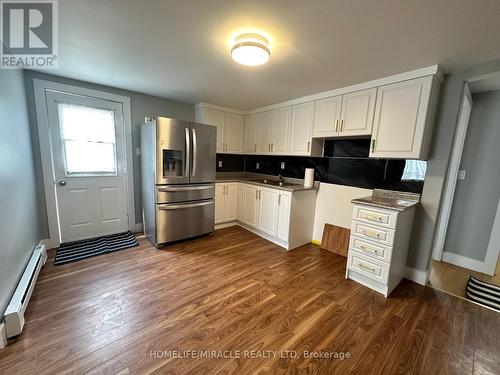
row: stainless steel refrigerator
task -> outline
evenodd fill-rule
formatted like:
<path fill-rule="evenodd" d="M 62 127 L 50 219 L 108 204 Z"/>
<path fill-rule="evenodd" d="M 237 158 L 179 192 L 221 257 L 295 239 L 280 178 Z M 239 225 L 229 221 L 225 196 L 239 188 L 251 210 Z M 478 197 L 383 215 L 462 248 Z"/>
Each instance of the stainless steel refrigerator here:
<path fill-rule="evenodd" d="M 216 150 L 216 127 L 163 117 L 157 117 L 141 126 L 141 165 L 143 220 L 144 232 L 149 241 L 157 247 L 170 242 L 189 238 L 212 232 L 214 228 L 214 209 Z"/>

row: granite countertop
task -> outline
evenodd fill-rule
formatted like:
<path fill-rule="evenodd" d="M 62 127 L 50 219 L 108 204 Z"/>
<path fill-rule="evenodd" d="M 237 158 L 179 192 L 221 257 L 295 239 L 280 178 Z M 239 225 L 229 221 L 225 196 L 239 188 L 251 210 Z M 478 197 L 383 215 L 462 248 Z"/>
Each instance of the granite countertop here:
<path fill-rule="evenodd" d="M 278 186 L 257 181 L 262 179 L 277 180 L 277 177 L 274 176 L 241 174 L 242 175 L 225 175 L 227 176 L 217 175 L 215 182 L 242 182 L 254 185 L 277 189 L 280 190 L 292 192 L 298 191 L 311 190 L 318 190 L 318 186 L 316 183 L 312 188 L 307 188 L 303 186 L 303 181 L 298 179 L 287 178 L 285 177 L 284 179 L 288 185 L 284 186 Z"/>
<path fill-rule="evenodd" d="M 419 204 L 420 202 L 420 195 L 415 193 L 401 192 L 388 190 L 374 189 L 372 196 L 352 200 L 352 203 L 361 204 L 386 209 L 400 211 L 404 211 Z"/>

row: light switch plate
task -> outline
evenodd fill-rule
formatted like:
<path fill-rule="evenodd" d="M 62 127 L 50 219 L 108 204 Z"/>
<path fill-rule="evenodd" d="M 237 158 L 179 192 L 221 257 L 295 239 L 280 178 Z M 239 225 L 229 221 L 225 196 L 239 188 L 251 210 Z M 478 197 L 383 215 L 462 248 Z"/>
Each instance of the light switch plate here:
<path fill-rule="evenodd" d="M 260 167 L 259 163 L 257 161 L 256 166 L 257 171 Z"/>
<path fill-rule="evenodd" d="M 281 162 L 281 169 L 284 170 L 285 168 L 285 162 Z"/>
<path fill-rule="evenodd" d="M 221 162 L 223 161 L 218 161 L 218 167 L 221 168 L 222 168 L 223 163 Z"/>
<path fill-rule="evenodd" d="M 459 170 L 457 178 L 460 180 L 465 180 L 466 178 L 466 170 Z"/>

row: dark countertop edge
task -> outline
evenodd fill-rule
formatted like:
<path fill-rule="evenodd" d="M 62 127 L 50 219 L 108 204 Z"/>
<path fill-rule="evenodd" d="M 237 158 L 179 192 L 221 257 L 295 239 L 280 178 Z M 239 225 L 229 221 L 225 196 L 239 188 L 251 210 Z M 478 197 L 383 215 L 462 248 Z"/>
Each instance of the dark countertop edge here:
<path fill-rule="evenodd" d="M 261 183 L 256 181 L 252 181 L 251 179 L 232 177 L 222 178 L 216 178 L 215 183 L 234 182 L 246 183 L 259 186 L 276 189 L 284 191 L 292 192 L 312 190 L 318 190 L 318 186 L 314 186 L 310 188 L 306 188 L 302 185 L 296 184 L 297 187 L 283 187 L 272 185 Z"/>

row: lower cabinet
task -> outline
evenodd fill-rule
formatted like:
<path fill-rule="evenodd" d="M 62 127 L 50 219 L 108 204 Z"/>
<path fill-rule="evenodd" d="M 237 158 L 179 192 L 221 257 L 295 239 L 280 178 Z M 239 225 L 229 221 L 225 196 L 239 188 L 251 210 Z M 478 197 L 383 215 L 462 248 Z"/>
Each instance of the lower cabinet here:
<path fill-rule="evenodd" d="M 288 249 L 294 248 L 310 242 L 312 238 L 316 194 L 316 190 L 302 190 L 293 192 L 240 182 L 237 187 L 232 189 L 222 187 L 233 183 L 216 183 L 216 224 L 236 221 L 240 225 Z M 234 202 L 231 194 L 222 192 L 233 191 L 237 192 L 236 208 L 231 202 L 231 215 L 227 214 L 228 201 Z"/>
<path fill-rule="evenodd" d="M 215 224 L 219 224 L 225 222 L 236 221 L 238 217 L 238 185 L 237 181 L 232 183 L 216 183 L 215 188 Z"/>

